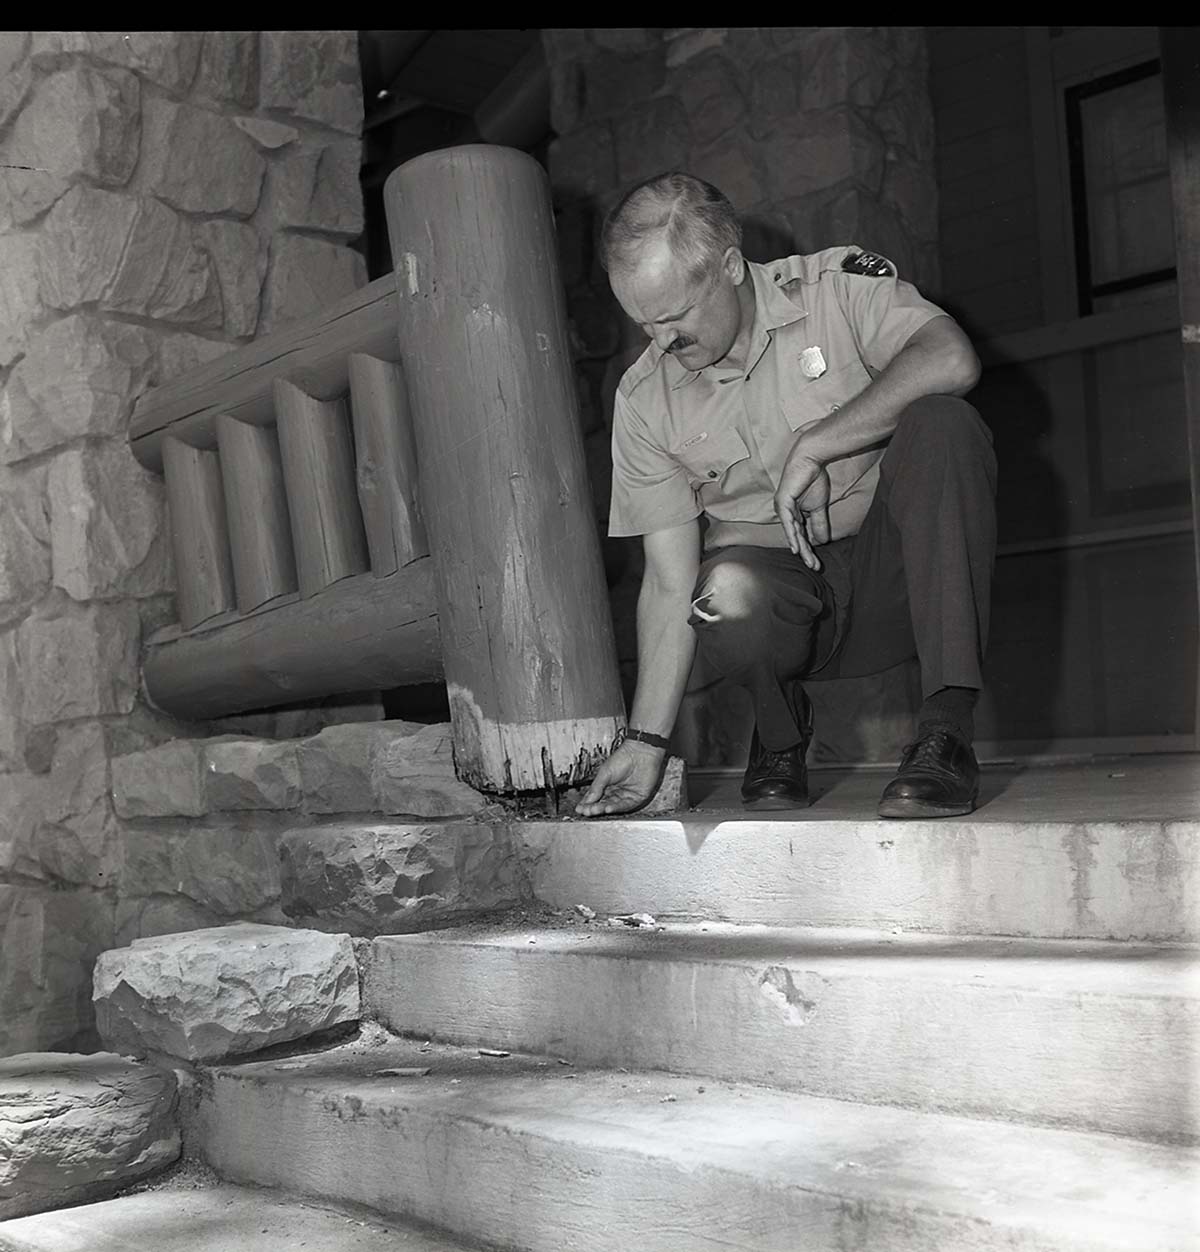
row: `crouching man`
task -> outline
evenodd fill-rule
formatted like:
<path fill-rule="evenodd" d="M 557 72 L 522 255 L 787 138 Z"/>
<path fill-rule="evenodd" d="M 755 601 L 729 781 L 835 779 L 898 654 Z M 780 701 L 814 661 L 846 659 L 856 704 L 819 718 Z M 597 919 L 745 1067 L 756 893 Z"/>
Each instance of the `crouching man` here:
<path fill-rule="evenodd" d="M 611 536 L 643 536 L 645 572 L 638 603 L 639 673 L 627 736 L 600 768 L 577 812 L 585 816 L 631 811 L 654 793 L 697 646 L 713 671 L 748 689 L 757 718 L 741 795 L 751 809 L 792 808 L 809 803 L 805 757 L 814 727 L 805 681 L 877 673 L 916 655 L 920 663 L 923 698 L 917 735 L 878 802 L 881 817 L 926 817 L 970 813 L 979 794 L 973 718 L 987 633 L 995 542 L 995 464 L 989 431 L 961 397 L 979 379 L 979 359 L 958 324 L 898 276 L 889 260 L 851 245 L 756 265 L 742 257 L 740 223 L 718 189 L 687 174 L 667 172 L 631 189 L 603 224 L 602 256 L 616 300 L 653 341 L 620 382 L 614 412 Z"/>

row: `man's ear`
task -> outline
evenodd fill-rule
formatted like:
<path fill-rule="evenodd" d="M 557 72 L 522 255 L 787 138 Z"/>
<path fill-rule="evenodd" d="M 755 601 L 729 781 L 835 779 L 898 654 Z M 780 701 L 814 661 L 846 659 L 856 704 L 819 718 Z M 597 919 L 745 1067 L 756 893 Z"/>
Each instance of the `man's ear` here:
<path fill-rule="evenodd" d="M 734 245 L 727 249 L 723 259 L 723 267 L 726 273 L 735 285 L 740 285 L 746 275 L 746 265 L 745 260 L 739 248 Z"/>

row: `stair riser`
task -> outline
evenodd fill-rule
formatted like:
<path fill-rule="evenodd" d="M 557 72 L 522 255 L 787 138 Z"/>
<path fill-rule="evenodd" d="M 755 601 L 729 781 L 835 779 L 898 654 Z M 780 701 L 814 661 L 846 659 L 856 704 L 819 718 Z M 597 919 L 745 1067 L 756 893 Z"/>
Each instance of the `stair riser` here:
<path fill-rule="evenodd" d="M 800 963 L 740 965 L 543 952 L 382 939 L 366 972 L 366 1010 L 398 1033 L 563 1057 L 581 1065 L 669 1070 L 853 1100 L 1188 1142 L 1200 1135 L 1192 1078 L 1200 1024 L 1200 1001 L 1181 998 L 1033 992 L 974 981 L 969 960 L 961 982 L 820 973 Z"/>
<path fill-rule="evenodd" d="M 204 1110 L 207 1159 L 225 1178 L 406 1214 L 462 1236 L 525 1252 L 629 1252 L 832 1252 L 865 1247 L 878 1252 L 928 1252 L 931 1247 L 966 1252 L 1108 1252 L 1140 1246 L 1135 1231 L 1121 1221 L 1102 1235 L 1035 1229 L 1037 1213 L 1026 1223 L 995 1225 L 937 1211 L 933 1205 L 887 1205 L 763 1181 L 724 1168 L 681 1168 L 657 1156 L 610 1145 L 602 1123 L 588 1146 L 490 1124 L 464 1107 L 460 1116 L 336 1095 L 218 1078 Z"/>
<path fill-rule="evenodd" d="M 583 903 L 601 912 L 647 911 L 658 916 L 795 926 L 894 927 L 947 934 L 984 934 L 1055 938 L 1100 938 L 1200 942 L 1200 823 L 1040 824 L 1032 822 L 807 822 L 688 820 L 522 823 L 514 827 L 529 865 L 532 890 L 538 899 L 561 909 Z"/>

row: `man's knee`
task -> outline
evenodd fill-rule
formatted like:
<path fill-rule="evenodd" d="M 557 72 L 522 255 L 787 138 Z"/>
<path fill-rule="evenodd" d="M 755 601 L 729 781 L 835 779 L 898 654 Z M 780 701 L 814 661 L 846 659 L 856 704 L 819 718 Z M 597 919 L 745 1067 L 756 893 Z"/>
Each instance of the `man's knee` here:
<path fill-rule="evenodd" d="M 903 463 L 916 464 L 924 470 L 947 460 L 972 463 L 984 469 L 988 476 L 994 478 L 995 462 L 991 433 L 975 408 L 962 398 L 950 396 L 928 396 L 916 400 L 902 411 L 886 453 L 884 470 L 892 477 Z"/>
<path fill-rule="evenodd" d="M 750 619 L 765 606 L 768 591 L 759 573 L 750 565 L 736 561 L 718 561 L 702 571 L 693 592 L 692 611 L 692 624 L 729 624 Z"/>

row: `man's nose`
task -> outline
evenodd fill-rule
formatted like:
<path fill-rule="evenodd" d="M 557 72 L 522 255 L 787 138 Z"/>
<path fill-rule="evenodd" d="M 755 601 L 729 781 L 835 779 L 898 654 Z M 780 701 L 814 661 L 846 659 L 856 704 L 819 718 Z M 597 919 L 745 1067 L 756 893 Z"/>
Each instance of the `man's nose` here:
<path fill-rule="evenodd" d="M 677 330 L 669 328 L 657 327 L 651 327 L 651 333 L 657 347 L 662 351 L 666 352 L 679 336 Z"/>

